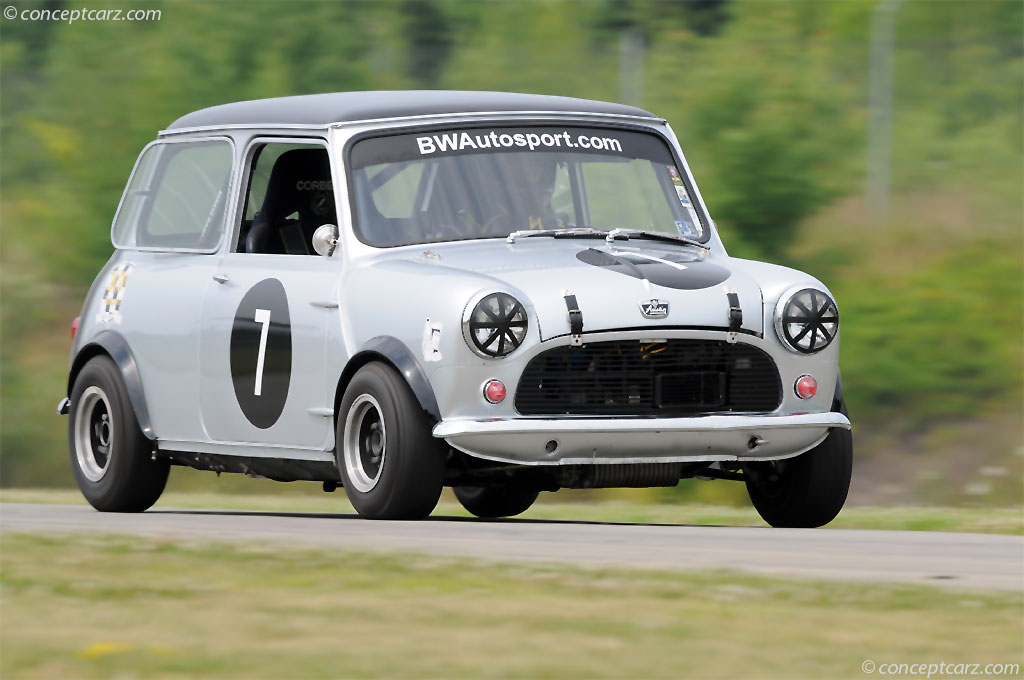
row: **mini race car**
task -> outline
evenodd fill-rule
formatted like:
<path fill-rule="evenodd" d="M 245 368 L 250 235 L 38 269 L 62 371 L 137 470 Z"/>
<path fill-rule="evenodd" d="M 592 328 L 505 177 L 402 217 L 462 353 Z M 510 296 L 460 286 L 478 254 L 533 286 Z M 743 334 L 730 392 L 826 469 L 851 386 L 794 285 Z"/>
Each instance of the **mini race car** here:
<path fill-rule="evenodd" d="M 829 523 L 843 506 L 851 477 L 852 441 L 838 371 L 839 321 L 835 299 L 820 281 L 799 271 L 728 256 L 667 121 L 638 108 L 596 101 L 510 93 L 410 91 L 337 93 L 234 103 L 193 112 L 175 121 L 140 153 L 112 223 L 113 255 L 94 281 L 76 323 L 66 395 L 57 410 L 69 416 L 70 456 L 77 484 L 90 504 L 102 511 L 143 511 L 159 499 L 172 465 L 343 487 L 358 514 L 371 518 L 421 518 L 430 514 L 446 484 L 468 511 L 480 517 L 508 517 L 526 511 L 542 491 L 570 488 L 675 486 L 683 477 L 743 481 L 758 512 L 770 525 L 812 527 Z"/>

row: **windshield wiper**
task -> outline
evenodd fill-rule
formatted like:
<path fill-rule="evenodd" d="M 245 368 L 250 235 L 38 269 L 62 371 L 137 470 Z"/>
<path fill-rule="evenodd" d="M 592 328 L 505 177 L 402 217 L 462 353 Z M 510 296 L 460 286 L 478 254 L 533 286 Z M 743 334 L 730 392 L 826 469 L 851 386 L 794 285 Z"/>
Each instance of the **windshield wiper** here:
<path fill-rule="evenodd" d="M 521 230 L 510 233 L 506 239 L 506 243 L 514 243 L 517 238 L 524 237 L 522 238 L 543 236 L 557 238 L 607 238 L 611 232 L 604 231 L 588 227 L 581 227 L 579 228 L 551 229 L 533 230 Z"/>
<path fill-rule="evenodd" d="M 679 235 L 668 233 L 635 229 L 617 228 L 610 231 L 605 231 L 589 227 L 574 227 L 576 228 L 532 230 L 521 230 L 510 233 L 506 239 L 506 243 L 514 243 L 517 238 L 537 237 L 542 236 L 556 238 L 603 238 L 609 243 L 613 243 L 616 239 L 645 238 L 687 244 L 710 251 L 708 246 L 692 239 Z"/>
<path fill-rule="evenodd" d="M 680 235 L 662 232 L 633 229 L 616 228 L 607 233 L 605 237 L 608 243 L 612 243 L 617 238 L 648 238 L 654 240 L 662 240 L 674 242 L 678 242 L 697 247 L 710 251 L 708 246 L 692 239 Z"/>

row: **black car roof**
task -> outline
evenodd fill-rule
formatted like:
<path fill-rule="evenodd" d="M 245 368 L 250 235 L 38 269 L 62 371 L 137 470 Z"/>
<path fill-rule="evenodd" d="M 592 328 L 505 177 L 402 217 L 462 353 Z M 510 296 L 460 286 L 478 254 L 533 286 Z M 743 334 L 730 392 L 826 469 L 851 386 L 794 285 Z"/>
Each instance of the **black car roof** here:
<path fill-rule="evenodd" d="M 388 91 L 345 92 L 284 97 L 231 103 L 203 109 L 184 115 L 172 123 L 167 129 L 207 127 L 230 127 L 238 125 L 265 125 L 269 127 L 284 125 L 328 125 L 332 123 L 423 115 L 486 112 L 580 112 L 657 118 L 643 109 L 619 104 L 558 96 L 478 91 L 404 90 Z"/>

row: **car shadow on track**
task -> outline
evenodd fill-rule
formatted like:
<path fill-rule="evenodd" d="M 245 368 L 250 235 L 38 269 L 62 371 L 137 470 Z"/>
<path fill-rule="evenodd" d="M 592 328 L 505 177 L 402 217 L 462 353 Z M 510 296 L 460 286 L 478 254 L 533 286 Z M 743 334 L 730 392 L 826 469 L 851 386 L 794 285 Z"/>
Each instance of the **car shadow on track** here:
<path fill-rule="evenodd" d="M 429 517 L 417 522 L 442 522 L 488 524 L 555 525 L 600 526 L 622 526 L 715 528 L 765 528 L 754 525 L 744 525 L 740 526 L 730 525 L 638 522 L 559 519 L 521 518 L 516 517 L 489 519 L 473 517 L 439 515 Z M 233 510 L 162 508 L 154 508 L 145 512 L 150 514 L 237 516 L 315 519 L 351 520 L 366 520 L 355 513 L 324 513 L 302 512 Z"/>

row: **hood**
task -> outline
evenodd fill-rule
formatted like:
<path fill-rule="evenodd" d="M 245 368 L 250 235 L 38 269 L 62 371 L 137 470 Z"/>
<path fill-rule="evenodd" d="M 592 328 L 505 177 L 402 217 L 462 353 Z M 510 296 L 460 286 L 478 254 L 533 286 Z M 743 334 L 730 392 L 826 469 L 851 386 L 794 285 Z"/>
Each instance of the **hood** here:
<path fill-rule="evenodd" d="M 726 330 L 729 325 L 729 293 L 736 293 L 742 313 L 742 330 L 763 334 L 762 292 L 756 280 L 738 269 L 734 260 L 690 246 L 639 240 L 609 244 L 600 239 L 525 238 L 511 244 L 495 241 L 431 245 L 431 256 L 437 265 L 489 278 L 480 291 L 501 290 L 500 282 L 508 285 L 505 291 L 517 296 L 538 318 L 541 341 L 571 333 L 565 295 L 574 294 L 583 318 L 584 338 L 587 332 L 645 328 L 687 328 Z"/>

